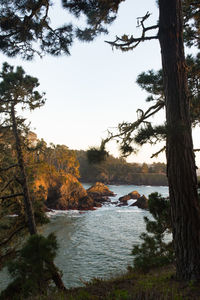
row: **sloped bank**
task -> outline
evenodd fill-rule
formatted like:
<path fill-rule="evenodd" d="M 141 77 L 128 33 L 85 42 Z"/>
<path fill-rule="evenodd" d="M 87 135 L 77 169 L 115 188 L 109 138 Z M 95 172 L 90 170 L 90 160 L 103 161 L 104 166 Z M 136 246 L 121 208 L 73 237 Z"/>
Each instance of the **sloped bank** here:
<path fill-rule="evenodd" d="M 134 270 L 122 275 L 119 277 L 108 280 L 95 279 L 89 283 L 85 282 L 85 287 L 70 289 L 62 293 L 58 292 L 47 296 L 42 296 L 44 300 L 50 299 L 55 300 L 61 299 L 66 300 L 116 300 L 142 300 L 146 299 L 153 300 L 160 300 L 164 299 L 168 300 L 177 299 L 200 299 L 200 287 L 198 282 L 189 282 L 177 281 L 175 275 L 175 268 L 171 265 L 154 269 L 146 273 L 135 272 Z M 34 300 L 40 300 L 42 295 L 39 295 L 30 299 Z"/>

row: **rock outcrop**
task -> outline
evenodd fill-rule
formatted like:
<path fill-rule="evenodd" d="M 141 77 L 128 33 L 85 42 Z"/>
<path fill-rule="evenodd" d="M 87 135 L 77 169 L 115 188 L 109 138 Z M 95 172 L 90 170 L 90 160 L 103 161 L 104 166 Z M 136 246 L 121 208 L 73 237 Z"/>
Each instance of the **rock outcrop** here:
<path fill-rule="evenodd" d="M 141 196 L 137 191 L 133 191 L 127 195 L 131 196 L 131 199 L 137 199 L 141 197 Z"/>
<path fill-rule="evenodd" d="M 70 174 L 66 174 L 61 176 L 57 176 L 57 174 L 50 175 L 52 176 L 42 174 L 44 175 L 42 176 L 35 181 L 35 188 L 36 190 L 42 187 L 45 204 L 49 209 L 64 210 L 72 209 L 85 210 L 93 209 L 95 205 L 96 206 L 94 201 L 87 193 L 87 192 L 77 178 Z"/>
<path fill-rule="evenodd" d="M 57 186 L 52 188 L 51 187 L 49 188 L 46 203 L 47 207 L 54 209 L 62 210 L 75 209 L 89 209 L 93 208 L 94 204 L 94 202 L 92 198 L 88 196 L 86 191 L 78 180 L 72 175 L 68 174 L 67 176 L 66 174 L 65 180 Z"/>
<path fill-rule="evenodd" d="M 102 203 L 108 201 L 110 196 L 115 196 L 115 194 L 111 191 L 110 191 L 108 187 L 102 183 L 98 182 L 96 182 L 95 185 L 91 186 L 88 190 L 87 188 L 88 197 L 89 196 L 97 203 Z"/>
<path fill-rule="evenodd" d="M 139 208 L 144 209 L 148 209 L 148 200 L 144 195 L 142 196 L 141 197 L 137 199 L 138 200 L 129 206 L 137 206 Z"/>
<path fill-rule="evenodd" d="M 119 198 L 120 204 L 117 206 L 124 206 L 128 205 L 128 203 L 127 201 L 132 199 L 134 200 L 138 200 L 129 206 L 137 206 L 139 208 L 143 209 L 147 209 L 148 207 L 148 200 L 144 195 L 142 196 L 136 191 L 134 191 L 124 196 Z"/>
<path fill-rule="evenodd" d="M 126 195 L 119 198 L 120 203 L 121 202 L 126 202 L 127 204 L 127 201 L 131 199 L 131 196 L 130 195 Z"/>
<path fill-rule="evenodd" d="M 128 200 L 134 199 L 138 199 L 140 196 L 140 194 L 136 191 L 132 191 L 132 192 L 126 195 L 119 198 L 119 201 L 125 203 L 123 202 L 127 203 Z"/>

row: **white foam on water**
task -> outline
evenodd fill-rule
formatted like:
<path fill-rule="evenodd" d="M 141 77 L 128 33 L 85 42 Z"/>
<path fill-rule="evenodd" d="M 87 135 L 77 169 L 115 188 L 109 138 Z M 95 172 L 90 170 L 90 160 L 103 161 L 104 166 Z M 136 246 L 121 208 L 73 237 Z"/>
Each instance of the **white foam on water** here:
<path fill-rule="evenodd" d="M 76 215 L 80 213 L 80 211 L 76 210 L 52 210 L 48 212 L 45 214 L 49 217 L 59 216 L 68 215 L 72 215 L 76 214 Z"/>
<path fill-rule="evenodd" d="M 132 200 L 134 199 L 132 199 L 127 201 L 128 205 L 129 206 L 136 202 L 138 200 L 136 199 Z"/>

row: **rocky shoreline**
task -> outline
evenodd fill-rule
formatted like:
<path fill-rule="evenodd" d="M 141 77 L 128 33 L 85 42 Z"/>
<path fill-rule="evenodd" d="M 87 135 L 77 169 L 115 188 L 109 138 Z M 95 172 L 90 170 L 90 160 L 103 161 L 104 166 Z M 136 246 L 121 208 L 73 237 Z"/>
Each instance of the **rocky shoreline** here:
<path fill-rule="evenodd" d="M 106 185 L 100 182 L 96 182 L 96 183 L 86 190 L 79 181 L 72 176 L 69 176 L 64 184 L 58 185 L 50 186 L 47 191 L 47 195 L 45 203 L 46 211 L 53 210 L 93 210 L 111 202 L 113 203 L 110 198 L 116 196 Z M 148 209 L 148 200 L 143 194 L 142 196 L 136 191 L 132 191 L 132 192 L 119 198 L 117 202 L 115 202 L 116 206 L 128 206 L 128 200 L 137 200 L 129 206 L 136 206 L 142 209 Z"/>

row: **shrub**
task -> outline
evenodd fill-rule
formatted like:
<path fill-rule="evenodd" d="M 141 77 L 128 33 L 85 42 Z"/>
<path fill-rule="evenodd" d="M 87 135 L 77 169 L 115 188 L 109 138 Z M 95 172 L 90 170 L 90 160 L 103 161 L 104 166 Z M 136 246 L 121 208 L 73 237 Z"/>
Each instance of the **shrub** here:
<path fill-rule="evenodd" d="M 13 261 L 8 264 L 8 270 L 11 276 L 14 280 L 9 285 L 6 290 L 1 293 L 0 299 L 15 299 L 15 294 L 19 296 L 16 299 L 20 299 L 19 294 L 23 299 L 31 295 L 40 294 L 46 293 L 51 284 L 52 278 L 52 271 L 51 269 L 52 263 L 56 255 L 56 252 L 58 248 L 56 237 L 51 233 L 47 238 L 41 235 L 32 235 L 28 240 L 20 251 L 17 259 Z"/>
<path fill-rule="evenodd" d="M 143 217 L 146 224 L 147 233 L 142 233 L 140 237 L 142 241 L 141 245 L 135 245 L 131 253 L 135 256 L 134 259 L 134 265 L 135 269 L 139 269 L 143 271 L 147 271 L 151 268 L 165 265 L 174 262 L 174 254 L 172 242 L 173 241 L 167 242 L 165 238 L 167 234 L 171 233 L 170 210 L 170 205 L 169 200 L 163 197 L 157 193 L 153 193 L 149 195 L 149 212 L 152 214 L 153 220 L 151 220 L 147 217 Z"/>

